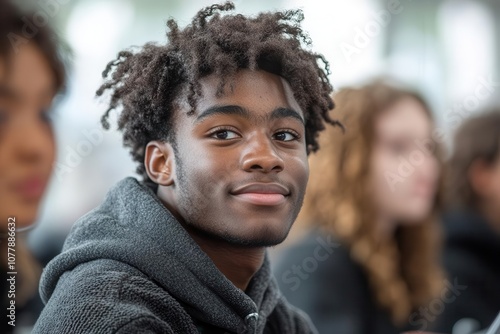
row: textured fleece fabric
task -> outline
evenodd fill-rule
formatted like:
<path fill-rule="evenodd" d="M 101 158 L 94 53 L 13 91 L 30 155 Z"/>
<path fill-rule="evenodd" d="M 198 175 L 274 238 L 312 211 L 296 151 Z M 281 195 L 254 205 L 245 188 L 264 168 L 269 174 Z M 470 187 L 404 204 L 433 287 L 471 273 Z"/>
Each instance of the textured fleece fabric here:
<path fill-rule="evenodd" d="M 263 265 L 251 280 L 246 292 L 237 288 L 223 275 L 150 189 L 133 178 L 126 178 L 117 184 L 108 194 L 103 204 L 82 217 L 73 227 L 64 245 L 63 252 L 46 266 L 40 284 L 40 293 L 46 305 L 32 333 L 214 333 L 316 333 L 307 316 L 287 303 L 278 290 L 276 282 L 271 274 L 267 255 Z"/>

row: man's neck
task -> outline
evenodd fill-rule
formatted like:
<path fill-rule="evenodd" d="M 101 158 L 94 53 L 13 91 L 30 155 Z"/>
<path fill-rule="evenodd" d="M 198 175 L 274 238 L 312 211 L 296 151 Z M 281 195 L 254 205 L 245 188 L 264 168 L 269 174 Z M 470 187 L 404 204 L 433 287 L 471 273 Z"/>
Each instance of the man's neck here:
<path fill-rule="evenodd" d="M 254 274 L 259 270 L 263 263 L 265 254 L 265 247 L 255 247 L 255 248 L 236 246 L 220 241 L 213 240 L 200 235 L 198 233 L 191 231 L 184 221 L 181 214 L 176 209 L 174 205 L 168 204 L 174 202 L 172 194 L 161 187 L 159 187 L 157 195 L 168 210 L 184 227 L 193 239 L 210 258 L 221 272 L 237 287 L 245 291 Z"/>
<path fill-rule="evenodd" d="M 243 291 L 246 290 L 250 281 L 254 275 L 261 267 L 263 263 L 265 255 L 265 247 L 249 248 L 234 246 L 218 241 L 210 240 L 191 233 L 191 236 L 200 247 L 212 260 L 216 266 L 222 273 L 227 278 L 237 287 Z"/>

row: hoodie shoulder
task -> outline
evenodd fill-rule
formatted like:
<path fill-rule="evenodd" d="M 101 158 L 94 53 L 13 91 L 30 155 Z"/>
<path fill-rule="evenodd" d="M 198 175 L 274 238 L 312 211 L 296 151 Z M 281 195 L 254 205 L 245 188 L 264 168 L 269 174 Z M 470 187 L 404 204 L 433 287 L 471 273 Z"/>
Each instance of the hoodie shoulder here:
<path fill-rule="evenodd" d="M 126 264 L 116 261 L 103 259 L 81 264 L 61 276 L 56 289 L 48 301 L 34 328 L 33 333 L 135 333 L 139 331 L 146 333 L 195 333 L 195 328 L 190 318 L 175 299 L 138 270 Z"/>

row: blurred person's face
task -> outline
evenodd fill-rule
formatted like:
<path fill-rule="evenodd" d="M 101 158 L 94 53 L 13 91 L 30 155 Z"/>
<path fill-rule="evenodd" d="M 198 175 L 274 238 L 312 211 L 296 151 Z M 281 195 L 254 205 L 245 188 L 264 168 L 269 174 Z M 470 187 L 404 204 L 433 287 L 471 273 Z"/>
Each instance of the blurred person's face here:
<path fill-rule="evenodd" d="M 472 163 L 469 172 L 469 178 L 474 191 L 479 196 L 479 209 L 484 210 L 490 220 L 500 229 L 500 156 L 492 163 L 488 163 L 481 160 L 478 160 Z"/>
<path fill-rule="evenodd" d="M 431 136 L 433 126 L 424 108 L 417 100 L 408 97 L 400 100 L 377 118 L 375 126 L 375 134 L 376 138 L 372 158 L 372 173 L 374 189 L 375 203 L 383 221 L 393 223 L 412 223 L 417 222 L 429 215 L 433 205 L 440 171 L 438 162 L 435 156 L 423 143 L 428 142 Z"/>
<path fill-rule="evenodd" d="M 236 75 L 233 89 L 227 88 L 224 96 L 216 97 L 218 77 L 211 75 L 201 80 L 203 94 L 197 106 L 194 117 L 181 113 L 175 119 L 177 150 L 172 185 L 159 190 L 160 197 L 167 200 L 167 205 L 180 220 L 191 234 L 212 240 L 223 240 L 232 244 L 259 247 L 277 244 L 284 240 L 302 205 L 309 171 L 305 140 L 304 116 L 287 82 L 279 76 L 262 71 L 241 70 Z"/>
<path fill-rule="evenodd" d="M 54 140 L 49 117 L 47 113 L 54 95 L 55 82 L 53 74 L 43 54 L 34 46 L 26 43 L 17 53 L 10 55 L 8 72 L 4 78 L 0 92 L 0 208 L 1 228 L 6 229 L 8 217 L 16 217 L 16 228 L 22 228 L 31 224 L 36 218 L 40 202 L 50 176 L 51 168 L 55 155 Z"/>

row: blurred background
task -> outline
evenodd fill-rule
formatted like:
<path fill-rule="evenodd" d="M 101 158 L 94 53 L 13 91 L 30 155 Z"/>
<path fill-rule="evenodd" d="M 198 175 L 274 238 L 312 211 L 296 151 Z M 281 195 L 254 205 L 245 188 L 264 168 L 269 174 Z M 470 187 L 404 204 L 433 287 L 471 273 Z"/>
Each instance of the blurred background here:
<path fill-rule="evenodd" d="M 357 84 L 379 75 L 390 75 L 420 90 L 432 105 L 438 124 L 436 136 L 447 142 L 453 129 L 465 119 L 498 97 L 498 83 L 500 79 L 500 65 L 497 59 L 500 52 L 500 1 L 490 0 L 354 0 L 348 1 L 288 0 L 235 1 L 238 13 L 253 14 L 267 10 L 301 8 L 305 15 L 304 27 L 313 41 L 312 50 L 323 54 L 330 63 L 331 69 L 330 79 L 336 89 L 346 85 Z M 134 174 L 135 167 L 121 143 L 121 137 L 114 126 L 109 132 L 102 129 L 99 120 L 106 107 L 106 100 L 95 100 L 95 92 L 102 80 L 101 74 L 106 65 L 122 49 L 143 44 L 150 41 L 165 42 L 166 19 L 174 16 L 182 26 L 187 24 L 198 9 L 214 1 L 146 0 L 54 0 L 50 1 L 19 1 L 49 15 L 51 23 L 72 50 L 68 91 L 56 104 L 55 124 L 58 147 L 55 172 L 39 221 L 30 235 L 31 248 L 46 247 L 45 239 L 66 235 L 74 222 L 82 215 L 100 203 L 109 188 L 121 179 Z"/>

